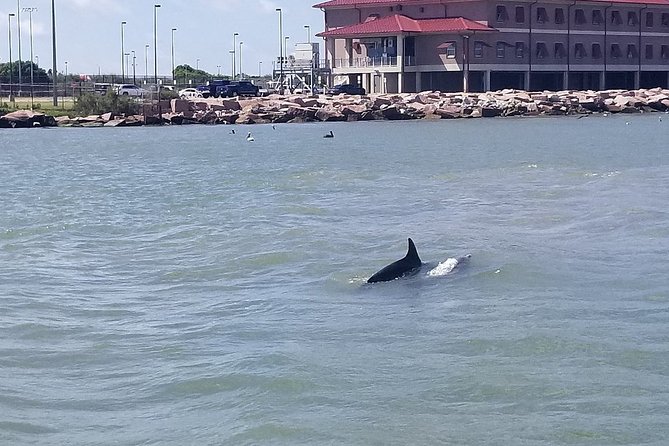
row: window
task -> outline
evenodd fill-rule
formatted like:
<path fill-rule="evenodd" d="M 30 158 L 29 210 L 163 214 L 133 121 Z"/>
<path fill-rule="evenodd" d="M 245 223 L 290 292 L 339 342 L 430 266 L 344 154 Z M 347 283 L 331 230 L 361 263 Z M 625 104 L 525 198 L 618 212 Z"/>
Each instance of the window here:
<path fill-rule="evenodd" d="M 628 44 L 627 47 L 627 58 L 629 59 L 633 59 L 638 57 L 638 53 L 637 50 L 636 45 L 632 44 Z"/>
<path fill-rule="evenodd" d="M 575 12 L 575 23 L 579 25 L 585 24 L 586 22 L 586 18 L 585 13 L 583 9 L 576 9 Z"/>
<path fill-rule="evenodd" d="M 483 43 L 478 41 L 477 40 L 474 44 L 474 57 L 477 58 L 482 58 L 483 56 Z"/>
<path fill-rule="evenodd" d="M 610 53 L 613 58 L 620 58 L 622 54 L 619 44 L 614 44 L 616 43 L 612 44 L 611 43 L 611 48 Z"/>
<path fill-rule="evenodd" d="M 548 15 L 545 7 L 538 7 L 536 11 L 537 15 L 536 19 L 537 23 L 547 23 L 549 19 L 548 20 Z"/>
<path fill-rule="evenodd" d="M 564 24 L 565 22 L 564 9 L 560 8 L 556 8 L 555 11 L 555 21 L 554 19 L 555 24 Z"/>
<path fill-rule="evenodd" d="M 536 45 L 536 57 L 539 59 L 543 59 L 547 57 L 548 55 L 548 50 L 546 44 L 542 42 L 538 42 Z"/>
<path fill-rule="evenodd" d="M 446 49 L 446 57 L 449 58 L 455 58 L 456 56 L 456 43 L 454 42 L 449 42 L 450 44 Z"/>
<path fill-rule="evenodd" d="M 595 25 L 600 25 L 604 23 L 604 21 L 603 17 L 602 10 L 596 9 L 592 11 L 592 24 Z"/>
<path fill-rule="evenodd" d="M 582 43 L 576 43 L 574 49 L 574 54 L 577 59 L 581 59 L 587 56 L 584 44 Z"/>
<path fill-rule="evenodd" d="M 601 59 L 602 57 L 602 52 L 601 47 L 599 43 L 594 43 L 593 42 L 591 52 L 592 50 L 592 58 L 595 59 Z"/>
<path fill-rule="evenodd" d="M 515 19 L 516 23 L 524 23 L 525 21 L 525 8 L 522 6 L 517 6 L 515 9 Z"/>
<path fill-rule="evenodd" d="M 524 42 L 516 42 L 515 47 L 515 54 L 517 58 L 523 58 L 524 56 L 524 46 L 525 48 Z"/>
<path fill-rule="evenodd" d="M 506 43 L 504 42 L 497 42 L 496 49 L 496 54 L 497 58 L 505 58 L 505 53 Z"/>
<path fill-rule="evenodd" d="M 611 12 L 611 24 L 616 25 L 621 25 L 622 23 L 622 17 L 620 11 L 615 10 Z"/>
<path fill-rule="evenodd" d="M 669 57 L 669 45 L 661 45 L 661 58 L 664 59 L 668 59 Z"/>
<path fill-rule="evenodd" d="M 645 47 L 645 58 L 648 59 L 653 59 L 653 45 L 651 44 L 647 44 Z"/>
<path fill-rule="evenodd" d="M 566 53 L 564 44 L 560 42 L 556 42 L 554 45 L 554 57 L 557 59 L 561 59 L 565 57 Z"/>
<path fill-rule="evenodd" d="M 654 14 L 651 12 L 647 12 L 646 15 L 646 27 L 653 27 L 654 25 Z"/>
<path fill-rule="evenodd" d="M 638 21 L 636 12 L 634 11 L 629 11 L 627 15 L 627 22 L 628 26 L 633 26 L 638 25 Z"/>
<path fill-rule="evenodd" d="M 669 13 L 662 13 L 661 18 L 661 25 L 665 27 L 669 27 Z"/>
<path fill-rule="evenodd" d="M 502 5 L 497 5 L 496 10 L 496 18 L 497 22 L 504 22 L 508 20 L 508 15 L 506 9 L 506 7 Z"/>

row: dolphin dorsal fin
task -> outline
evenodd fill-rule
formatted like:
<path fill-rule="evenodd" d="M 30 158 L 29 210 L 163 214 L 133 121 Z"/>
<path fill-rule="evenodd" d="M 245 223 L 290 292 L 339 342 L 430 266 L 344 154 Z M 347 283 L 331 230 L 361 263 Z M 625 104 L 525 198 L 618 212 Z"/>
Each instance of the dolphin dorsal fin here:
<path fill-rule="evenodd" d="M 408 251 L 405 257 L 405 259 L 410 260 L 417 262 L 422 263 L 422 262 L 417 252 L 417 250 L 413 241 L 411 238 L 408 238 Z"/>

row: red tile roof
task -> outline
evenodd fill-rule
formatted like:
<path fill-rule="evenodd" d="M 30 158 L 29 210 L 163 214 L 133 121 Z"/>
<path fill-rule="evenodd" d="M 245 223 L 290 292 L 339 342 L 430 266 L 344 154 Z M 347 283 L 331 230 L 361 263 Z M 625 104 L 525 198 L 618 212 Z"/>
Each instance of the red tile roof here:
<path fill-rule="evenodd" d="M 426 0 L 328 0 L 314 5 L 315 8 L 326 8 L 347 7 L 371 5 L 389 5 L 389 6 L 401 4 L 405 6 L 412 3 L 417 5 L 434 3 Z M 665 5 L 669 6 L 669 0 L 576 0 L 579 1 L 593 1 L 611 3 L 651 4 L 656 5 Z M 564 4 L 568 3 L 566 0 Z"/>
<path fill-rule="evenodd" d="M 391 16 L 380 18 L 362 23 L 329 30 L 318 34 L 321 37 L 360 35 L 390 34 L 403 32 L 424 33 L 440 33 L 466 31 L 495 31 L 495 29 L 474 21 L 461 17 L 434 19 L 426 19 L 416 20 L 400 14 L 396 14 Z"/>

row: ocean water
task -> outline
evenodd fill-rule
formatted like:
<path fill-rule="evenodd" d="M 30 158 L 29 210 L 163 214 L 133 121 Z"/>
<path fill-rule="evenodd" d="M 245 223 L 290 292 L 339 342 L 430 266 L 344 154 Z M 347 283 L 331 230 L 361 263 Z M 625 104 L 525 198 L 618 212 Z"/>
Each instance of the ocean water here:
<path fill-rule="evenodd" d="M 669 116 L 653 114 L 630 116 L 351 123 L 233 127 L 229 126 L 107 129 L 0 130 L 0 445 L 666 445 L 669 431 Z M 376 270 L 404 256 L 410 236 L 427 266 L 414 276 L 372 286 L 364 283 Z M 452 270 L 452 259 L 469 254 L 471 261 Z M 321 138 L 332 129 L 335 139 Z M 256 141 L 245 141 L 250 130 Z"/>

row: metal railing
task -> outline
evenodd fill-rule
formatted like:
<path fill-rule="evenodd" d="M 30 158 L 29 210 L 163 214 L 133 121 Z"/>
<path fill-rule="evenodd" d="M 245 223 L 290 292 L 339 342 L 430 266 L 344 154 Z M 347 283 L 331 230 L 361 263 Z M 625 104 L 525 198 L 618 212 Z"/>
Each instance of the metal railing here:
<path fill-rule="evenodd" d="M 334 64 L 335 68 L 361 68 L 390 67 L 398 65 L 398 57 L 362 57 L 364 58 L 344 59 L 335 59 Z"/>

